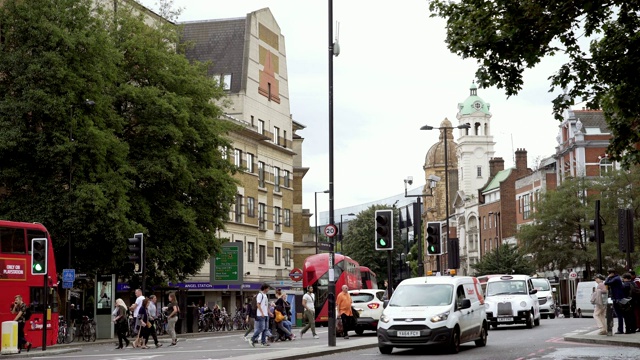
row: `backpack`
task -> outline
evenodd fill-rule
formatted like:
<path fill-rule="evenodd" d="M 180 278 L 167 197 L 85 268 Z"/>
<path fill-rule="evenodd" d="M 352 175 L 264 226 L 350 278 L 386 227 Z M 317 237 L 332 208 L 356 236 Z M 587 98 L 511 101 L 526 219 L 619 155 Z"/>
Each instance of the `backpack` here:
<path fill-rule="evenodd" d="M 640 288 L 636 283 L 632 281 L 630 285 L 630 291 L 629 295 L 634 301 L 639 302 L 640 302 Z"/>
<path fill-rule="evenodd" d="M 258 307 L 257 300 L 257 295 L 256 295 L 252 297 L 251 304 L 251 308 L 254 313 L 257 312 Z"/>
<path fill-rule="evenodd" d="M 25 310 L 23 314 L 23 318 L 26 320 L 29 320 L 31 316 L 31 307 L 29 306 L 30 307 L 25 307 Z"/>

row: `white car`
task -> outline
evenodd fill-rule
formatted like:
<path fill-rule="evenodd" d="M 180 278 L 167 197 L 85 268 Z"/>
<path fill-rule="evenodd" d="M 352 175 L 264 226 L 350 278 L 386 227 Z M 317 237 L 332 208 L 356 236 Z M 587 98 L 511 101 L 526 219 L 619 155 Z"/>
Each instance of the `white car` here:
<path fill-rule="evenodd" d="M 524 324 L 529 328 L 540 325 L 540 318 L 539 301 L 537 295 L 537 291 L 534 287 L 530 277 L 526 275 L 504 275 L 489 279 L 487 283 L 485 298 L 486 313 L 487 319 L 492 327 L 495 328 L 499 325 L 516 324 Z"/>
<path fill-rule="evenodd" d="M 376 331 L 379 319 L 383 309 L 383 303 L 382 299 L 385 291 L 380 289 L 362 289 L 360 290 L 351 290 L 349 293 L 352 299 L 352 305 L 359 315 L 355 330 L 356 334 L 361 335 L 366 330 Z"/>

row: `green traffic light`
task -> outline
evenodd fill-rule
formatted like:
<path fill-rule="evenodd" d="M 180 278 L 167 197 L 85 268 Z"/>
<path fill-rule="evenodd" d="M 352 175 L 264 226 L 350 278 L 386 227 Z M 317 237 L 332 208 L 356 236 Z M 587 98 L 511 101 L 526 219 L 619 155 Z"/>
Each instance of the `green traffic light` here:
<path fill-rule="evenodd" d="M 387 245 L 385 240 L 381 238 L 380 240 L 379 238 L 379 245 L 383 247 L 387 247 L 385 246 Z"/>
<path fill-rule="evenodd" d="M 431 252 L 435 252 L 435 247 L 433 246 L 429 246 L 428 251 Z"/>
<path fill-rule="evenodd" d="M 35 271 L 39 272 L 43 270 L 42 265 L 40 264 L 34 264 L 34 267 Z"/>

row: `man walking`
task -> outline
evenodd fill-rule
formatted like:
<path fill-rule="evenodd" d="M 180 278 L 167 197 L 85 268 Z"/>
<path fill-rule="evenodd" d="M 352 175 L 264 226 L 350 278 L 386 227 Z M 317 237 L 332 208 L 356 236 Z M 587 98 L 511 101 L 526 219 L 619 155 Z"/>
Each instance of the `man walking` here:
<path fill-rule="evenodd" d="M 349 339 L 348 332 L 349 328 L 351 324 L 352 308 L 352 300 L 348 291 L 348 286 L 343 284 L 341 293 L 337 297 L 336 301 L 337 313 L 341 318 L 342 322 L 344 335 L 344 339 Z"/>
<path fill-rule="evenodd" d="M 243 337 L 244 340 L 247 341 L 250 339 L 249 334 L 250 332 L 254 331 L 255 327 L 254 327 L 257 309 L 256 294 L 250 299 L 248 299 L 245 308 L 246 320 L 248 327 Z M 255 309 L 254 307 L 255 304 Z"/>
<path fill-rule="evenodd" d="M 264 283 L 261 287 L 261 291 L 257 294 L 256 299 L 257 307 L 255 323 L 255 331 L 250 341 L 250 345 L 254 348 L 257 341 L 258 336 L 261 336 L 261 342 L 262 346 L 270 346 L 266 341 L 266 332 L 268 329 L 269 312 L 268 311 L 268 297 L 266 293 L 270 287 L 268 284 Z"/>
<path fill-rule="evenodd" d="M 304 310 L 303 316 L 307 323 L 300 331 L 301 340 L 304 334 L 307 330 L 311 329 L 312 334 L 314 339 L 318 339 L 319 337 L 316 332 L 315 325 L 315 296 L 313 293 L 313 287 L 308 285 L 307 289 L 307 293 L 305 293 L 302 299 L 302 303 Z"/>
<path fill-rule="evenodd" d="M 140 330 L 140 320 L 138 319 L 138 315 L 145 297 L 142 294 L 142 289 L 135 289 L 136 302 L 131 305 L 129 310 L 133 312 L 133 316 L 135 320 L 135 326 L 134 330 L 136 335 L 136 339 L 134 342 L 134 346 L 138 345 Z"/>
<path fill-rule="evenodd" d="M 619 303 L 620 300 L 624 298 L 624 293 L 622 281 L 620 277 L 616 272 L 615 268 L 609 268 L 608 271 L 608 276 L 604 283 L 608 287 L 610 291 L 610 295 L 613 302 L 613 308 L 616 314 L 618 322 L 616 334 L 624 334 L 624 313 Z"/>
<path fill-rule="evenodd" d="M 154 294 L 149 297 L 149 305 L 148 310 L 149 320 L 153 326 L 150 329 L 150 334 L 154 341 L 156 348 L 163 346 L 158 342 L 156 325 L 156 321 L 155 321 L 158 317 L 158 313 L 156 304 L 157 302 L 157 298 Z"/>

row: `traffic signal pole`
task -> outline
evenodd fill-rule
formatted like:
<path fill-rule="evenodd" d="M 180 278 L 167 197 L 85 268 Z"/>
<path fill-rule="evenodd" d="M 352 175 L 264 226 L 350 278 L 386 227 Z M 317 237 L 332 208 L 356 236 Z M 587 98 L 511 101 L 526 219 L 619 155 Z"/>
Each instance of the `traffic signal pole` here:
<path fill-rule="evenodd" d="M 328 116 L 329 146 L 329 224 L 335 225 L 334 220 L 334 157 L 333 134 L 334 130 L 333 117 L 333 57 L 338 55 L 334 48 L 333 37 L 333 0 L 328 0 L 328 76 L 329 80 L 328 87 L 328 98 L 329 112 Z M 334 269 L 334 251 L 335 237 L 330 238 L 329 270 L 328 297 L 328 346 L 336 346 L 336 316 L 335 311 L 336 289 Z"/>

